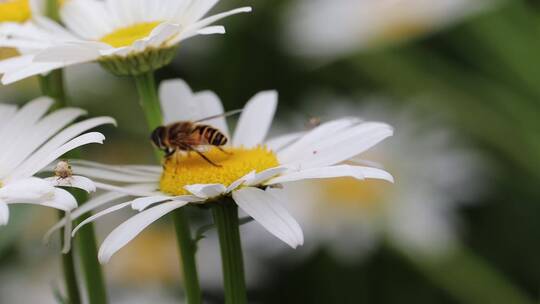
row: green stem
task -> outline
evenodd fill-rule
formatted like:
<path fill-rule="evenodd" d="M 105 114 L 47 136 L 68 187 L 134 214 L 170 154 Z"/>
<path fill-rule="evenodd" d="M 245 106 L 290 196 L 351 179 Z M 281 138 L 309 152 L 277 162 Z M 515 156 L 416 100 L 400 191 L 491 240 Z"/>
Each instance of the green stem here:
<path fill-rule="evenodd" d="M 89 303 L 92 304 L 103 304 L 108 303 L 104 277 L 102 273 L 101 265 L 99 263 L 97 254 L 98 250 L 94 227 L 92 223 L 90 223 L 81 228 L 77 234 L 76 239 L 82 266 L 83 274 L 85 278 L 85 285 L 87 290 Z M 87 199 L 87 194 L 81 191 L 74 190 L 78 192 L 76 196 L 79 202 L 85 202 Z M 92 214 L 88 213 L 80 217 L 79 223 L 89 217 Z"/>
<path fill-rule="evenodd" d="M 59 6 L 59 0 L 47 0 L 45 4 L 45 11 L 44 11 L 46 16 L 55 21 L 60 22 Z"/>
<path fill-rule="evenodd" d="M 214 221 L 216 225 L 219 237 L 222 263 L 225 292 L 225 304 L 243 304 L 247 303 L 247 299 L 243 261 L 240 233 L 239 228 L 238 209 L 235 203 L 230 198 L 212 205 L 212 210 Z"/>
<path fill-rule="evenodd" d="M 191 234 L 189 223 L 184 210 L 179 209 L 173 213 L 173 220 L 176 228 L 177 238 L 182 265 L 182 269 L 185 287 L 186 297 L 188 304 L 198 304 L 202 303 L 202 294 L 199 286 L 199 282 L 195 256 L 196 250 L 195 244 Z M 146 117 L 147 122 L 150 132 L 162 124 L 162 115 L 153 72 L 151 72 L 134 77 L 140 98 L 140 104 Z M 155 148 L 155 156 L 160 163 L 162 159 L 162 153 Z"/>
<path fill-rule="evenodd" d="M 534 302 L 529 298 L 520 290 L 510 282 L 499 272 L 477 256 L 463 248 L 459 249 L 444 257 L 433 259 L 418 256 L 394 247 L 394 251 L 405 258 L 434 283 L 449 293 L 461 303 L 466 303 L 475 304 L 479 303 L 502 304 L 531 304 Z"/>
<path fill-rule="evenodd" d="M 51 97 L 55 100 L 55 105 L 54 109 L 62 108 L 67 106 L 67 100 L 64 87 L 63 74 L 63 70 L 55 70 L 44 76 L 40 76 L 39 79 L 40 87 L 43 95 Z"/>
<path fill-rule="evenodd" d="M 66 107 L 66 97 L 63 85 L 63 74 L 61 70 L 57 70 L 52 72 L 45 76 L 40 76 L 39 81 L 42 93 L 47 96 L 51 97 L 55 100 L 55 104 L 54 108 Z M 80 291 L 78 285 L 74 262 L 73 251 L 66 254 L 61 254 L 62 268 L 68 300 L 69 304 L 76 304 L 81 303 Z M 62 228 L 60 232 L 60 237 L 62 241 L 62 246 L 63 248 L 64 237 L 64 232 Z M 64 216 L 64 212 L 59 212 L 59 216 L 62 220 Z"/>
<path fill-rule="evenodd" d="M 191 276 L 196 278 L 194 279 L 186 279 L 184 288 L 185 288 L 187 303 L 192 304 L 198 304 L 202 303 L 201 292 L 198 279 L 197 278 L 197 270 L 195 257 L 196 247 L 196 243 L 193 239 L 191 233 L 186 217 L 185 210 L 184 208 L 179 208 L 173 212 L 173 216 L 177 239 L 182 265 L 182 269 L 185 275 L 189 274 Z"/>
<path fill-rule="evenodd" d="M 97 248 L 94 229 L 92 225 L 86 225 L 79 234 L 79 253 L 81 258 L 82 268 L 85 279 L 90 304 L 102 304 L 107 303 L 106 294 L 106 289 L 101 268 L 97 259 Z M 50 73 L 46 76 L 39 76 L 40 84 L 43 94 L 56 99 L 55 108 L 67 107 L 67 100 L 63 83 L 63 70 L 57 70 Z M 75 269 L 73 254 L 72 252 L 62 255 L 62 263 L 65 282 L 69 298 L 69 303 L 80 303 L 80 296 Z M 71 189 L 68 191 L 75 196 L 79 205 L 83 205 L 87 200 L 87 195 Z M 77 151 L 70 153 L 69 157 L 76 157 Z"/>
<path fill-rule="evenodd" d="M 81 304 L 80 294 L 75 269 L 73 251 L 69 251 L 68 253 L 61 255 L 61 259 L 66 290 L 69 304 Z M 63 239 L 64 231 L 64 227 L 60 231 L 61 247 L 65 246 L 64 245 L 64 237 Z M 64 212 L 58 210 L 59 219 L 62 220 L 64 219 Z"/>

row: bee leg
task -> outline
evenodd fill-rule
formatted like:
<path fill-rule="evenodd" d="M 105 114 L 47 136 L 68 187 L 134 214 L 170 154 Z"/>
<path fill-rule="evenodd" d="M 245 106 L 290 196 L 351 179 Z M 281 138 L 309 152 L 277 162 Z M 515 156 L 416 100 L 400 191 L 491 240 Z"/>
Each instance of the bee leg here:
<path fill-rule="evenodd" d="M 206 161 L 214 166 L 218 167 L 222 167 L 221 165 L 217 164 L 212 161 L 206 156 L 202 153 L 191 146 L 187 145 L 186 144 L 185 149 L 187 152 L 192 151 L 196 153 L 202 158 Z"/>
<path fill-rule="evenodd" d="M 209 158 L 199 151 L 195 150 L 192 150 L 195 152 L 205 160 L 214 166 L 218 167 L 222 167 L 222 165 L 217 164 L 210 160 Z"/>
<path fill-rule="evenodd" d="M 222 152 L 227 155 L 231 155 L 234 153 L 230 152 L 229 152 L 223 149 L 222 147 L 216 146 L 216 148 Z"/>

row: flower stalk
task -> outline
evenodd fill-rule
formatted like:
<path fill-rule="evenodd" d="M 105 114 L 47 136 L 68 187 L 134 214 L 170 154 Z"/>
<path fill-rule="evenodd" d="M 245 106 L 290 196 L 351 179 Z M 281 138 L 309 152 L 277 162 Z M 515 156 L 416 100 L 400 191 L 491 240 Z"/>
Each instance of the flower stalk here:
<path fill-rule="evenodd" d="M 66 106 L 66 97 L 63 85 L 63 74 L 61 70 L 57 70 L 44 76 L 39 76 L 39 82 L 41 90 L 43 94 L 52 98 L 55 100 L 55 104 L 54 108 L 58 109 Z M 62 271 L 64 278 L 64 282 L 69 303 L 72 304 L 77 304 L 81 303 L 80 291 L 75 270 L 75 265 L 73 251 L 70 251 L 65 254 L 61 254 L 61 259 Z M 64 247 L 64 227 L 60 231 L 60 238 L 62 243 L 62 247 Z M 64 212 L 59 210 L 58 215 L 60 220 L 64 219 Z"/>
<path fill-rule="evenodd" d="M 100 265 L 97 259 L 97 246 L 94 229 L 93 225 L 88 225 L 82 229 L 78 236 L 79 252 L 89 300 L 89 304 L 107 304 L 106 289 L 104 279 Z M 63 70 L 55 70 L 44 76 L 39 77 L 40 86 L 43 94 L 52 98 L 55 100 L 55 108 L 62 108 L 68 106 L 68 102 L 64 84 Z M 82 303 L 76 275 L 73 251 L 62 255 L 62 264 L 69 304 L 75 304 Z M 59 22 L 59 0 L 46 0 L 45 11 L 48 17 Z M 87 194 L 80 190 L 70 189 L 69 191 L 77 200 L 80 205 L 84 204 L 88 198 Z M 90 216 L 89 213 L 81 218 L 81 221 Z M 76 157 L 77 152 L 73 153 L 69 156 Z M 64 233 L 62 228 L 60 235 Z"/>
<path fill-rule="evenodd" d="M 212 205 L 212 212 L 219 238 L 222 263 L 225 292 L 225 304 L 247 304 L 247 299 L 242 249 L 239 229 L 238 206 L 230 199 L 225 199 Z"/>
<path fill-rule="evenodd" d="M 82 303 L 81 300 L 80 295 L 75 268 L 73 252 L 71 249 L 70 251 L 66 253 L 61 255 L 62 268 L 65 284 L 66 291 L 68 300 L 70 304 L 78 304 Z M 58 210 L 58 215 L 60 220 L 64 220 L 64 212 Z M 64 247 L 64 239 L 65 238 L 61 237 L 61 247 Z M 62 236 L 64 232 L 64 227 L 60 231 L 60 235 Z"/>
<path fill-rule="evenodd" d="M 195 242 L 192 237 L 188 220 L 184 208 L 179 208 L 173 212 L 173 219 L 176 231 L 177 239 L 179 250 L 185 287 L 186 299 L 188 304 L 202 304 L 202 294 L 200 289 L 195 255 L 196 251 Z M 159 99 L 156 88 L 154 72 L 152 71 L 134 77 L 137 88 L 140 98 L 140 104 L 146 117 L 147 122 L 150 132 L 162 124 L 163 119 Z M 155 155 L 160 163 L 162 159 L 162 153 L 155 148 Z"/>

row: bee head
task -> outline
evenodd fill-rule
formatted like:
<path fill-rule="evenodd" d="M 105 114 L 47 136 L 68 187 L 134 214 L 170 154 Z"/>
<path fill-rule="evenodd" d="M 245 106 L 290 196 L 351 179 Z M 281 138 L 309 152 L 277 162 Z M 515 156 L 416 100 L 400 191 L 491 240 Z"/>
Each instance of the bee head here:
<path fill-rule="evenodd" d="M 151 136 L 151 140 L 154 145 L 159 149 L 161 150 L 165 150 L 167 148 L 164 144 L 163 139 L 164 134 L 165 136 L 165 127 L 161 126 L 159 127 L 158 127 L 152 132 Z"/>

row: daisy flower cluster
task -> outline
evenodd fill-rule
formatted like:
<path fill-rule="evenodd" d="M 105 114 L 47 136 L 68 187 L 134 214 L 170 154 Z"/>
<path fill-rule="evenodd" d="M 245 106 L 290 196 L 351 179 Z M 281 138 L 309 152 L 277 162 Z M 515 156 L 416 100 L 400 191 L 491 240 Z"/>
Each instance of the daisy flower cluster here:
<path fill-rule="evenodd" d="M 0 2 L 0 47 L 16 50 L 15 56 L 0 61 L 0 71 L 4 85 L 32 76 L 42 77 L 43 93 L 55 92 L 64 97 L 62 73 L 49 74 L 66 67 L 95 61 L 115 75 L 135 77 L 142 108 L 147 120 L 151 139 L 164 154 L 157 154 L 161 165 L 123 165 L 105 164 L 84 160 L 54 161 L 71 150 L 90 143 L 101 143 L 105 138 L 99 133 L 86 131 L 103 124 L 115 123 L 111 118 L 101 117 L 72 123 L 85 112 L 67 106 L 64 98 L 56 98 L 58 109 L 47 114 L 54 101 L 46 96 L 30 102 L 20 109 L 6 105 L 0 106 L 0 136 L 4 147 L 0 153 L 0 224 L 7 224 L 9 215 L 8 204 L 29 203 L 53 207 L 64 211 L 68 214 L 47 233 L 47 238 L 62 227 L 66 236 L 75 236 L 83 226 L 87 232 L 80 256 L 87 285 L 86 293 L 92 303 L 106 303 L 106 293 L 98 260 L 103 264 L 150 225 L 172 212 L 178 240 L 188 303 L 202 303 L 195 258 L 197 240 L 193 238 L 184 209 L 195 206 L 211 211 L 219 238 L 226 302 L 230 304 L 247 303 L 240 234 L 238 209 L 292 249 L 304 244 L 304 234 L 301 226 L 287 210 L 293 198 L 285 189 L 290 183 L 332 181 L 348 178 L 355 181 L 376 180 L 393 183 L 393 176 L 381 168 L 351 161 L 393 134 L 393 128 L 386 123 L 366 121 L 356 117 L 347 116 L 325 122 L 309 130 L 303 130 L 268 139 L 278 104 L 278 92 L 265 90 L 252 97 L 241 110 L 226 112 L 219 98 L 212 91 L 194 92 L 182 79 L 164 80 L 157 91 L 153 72 L 171 62 L 180 43 L 193 36 L 225 33 L 225 28 L 215 22 L 231 15 L 250 12 L 251 7 L 243 7 L 205 17 L 219 0 L 89 0 L 41 1 L 10 0 Z M 96 251 L 92 225 L 86 226 L 104 216 L 125 208 L 134 209 L 137 213 L 111 231 Z M 63 257 L 66 286 L 70 298 L 78 302 L 79 293 L 73 258 L 71 254 Z M 98 188 L 102 193 L 78 206 L 72 195 L 63 187 L 76 187 L 91 192 Z M 226 116 L 241 112 L 233 132 L 228 126 Z M 55 177 L 41 178 L 41 171 L 54 172 Z M 64 253 L 68 253 L 70 241 L 66 239 Z M 74 220 L 80 221 L 74 230 L 71 225 Z"/>

